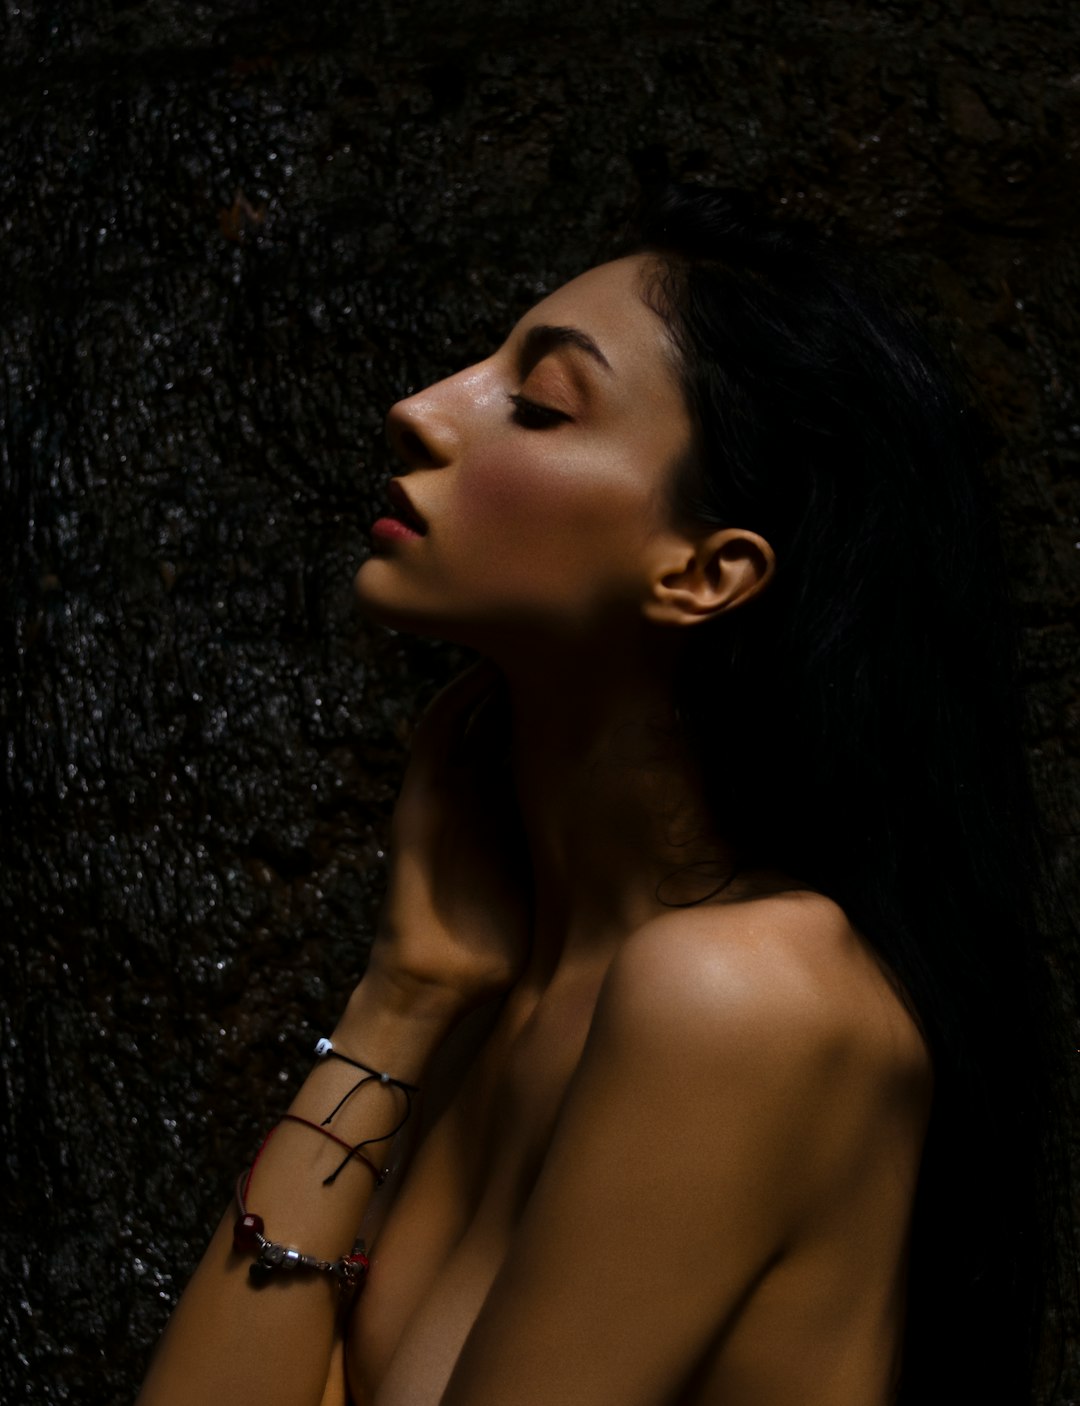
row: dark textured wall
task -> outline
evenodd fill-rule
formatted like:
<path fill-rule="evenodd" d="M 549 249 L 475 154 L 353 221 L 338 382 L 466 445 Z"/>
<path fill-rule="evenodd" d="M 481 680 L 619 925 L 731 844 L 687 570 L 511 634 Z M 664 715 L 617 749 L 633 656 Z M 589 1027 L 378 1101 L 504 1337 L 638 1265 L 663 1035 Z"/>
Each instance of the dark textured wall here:
<path fill-rule="evenodd" d="M 379 890 L 381 839 L 416 701 L 453 662 L 445 650 L 361 628 L 350 592 L 382 474 L 381 418 L 392 399 L 488 349 L 538 295 L 591 261 L 644 180 L 663 172 L 753 187 L 868 246 L 903 255 L 922 304 L 937 290 L 950 328 L 996 403 L 1010 440 L 997 476 L 1026 635 L 1032 754 L 1064 874 L 1075 872 L 1078 825 L 1079 363 L 1080 11 L 1052 0 L 892 0 L 685 0 L 681 5 L 462 3 L 148 0 L 9 0 L 0 59 L 2 306 L 3 855 L 3 1314 L 0 1395 L 6 1403 L 122 1402 L 254 1143 L 361 969 Z"/>

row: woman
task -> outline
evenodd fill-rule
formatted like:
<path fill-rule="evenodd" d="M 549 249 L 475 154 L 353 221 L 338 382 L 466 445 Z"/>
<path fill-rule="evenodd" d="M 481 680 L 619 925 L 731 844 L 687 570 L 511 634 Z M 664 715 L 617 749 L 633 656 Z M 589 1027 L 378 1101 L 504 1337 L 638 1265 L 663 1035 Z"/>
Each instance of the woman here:
<path fill-rule="evenodd" d="M 893 1401 L 1021 1401 L 1029 1384 L 1042 1264 L 1039 1022 L 1045 1009 L 1032 915 L 1033 833 L 1001 635 L 1003 584 L 967 414 L 915 330 L 810 236 L 756 220 L 731 196 L 682 188 L 654 204 L 634 252 L 590 270 L 539 303 L 491 357 L 394 406 L 388 428 L 402 467 L 356 587 L 370 618 L 471 646 L 485 660 L 443 693 L 419 727 L 394 820 L 389 887 L 369 968 L 316 1066 L 248 1173 L 176 1312 L 142 1391 L 143 1406 L 199 1401 L 410 1406 L 559 1403 L 881 1406 Z M 364 1255 L 349 1253 L 362 1226 L 372 1265 L 359 1295 Z"/>

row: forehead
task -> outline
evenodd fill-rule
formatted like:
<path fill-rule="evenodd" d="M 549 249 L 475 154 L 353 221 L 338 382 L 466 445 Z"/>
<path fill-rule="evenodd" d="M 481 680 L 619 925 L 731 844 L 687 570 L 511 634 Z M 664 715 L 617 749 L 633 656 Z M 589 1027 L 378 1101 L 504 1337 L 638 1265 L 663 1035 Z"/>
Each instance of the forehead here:
<path fill-rule="evenodd" d="M 617 378 L 639 378 L 643 376 L 667 382 L 673 390 L 677 388 L 677 357 L 667 325 L 645 297 L 656 268 L 656 259 L 645 255 L 633 255 L 593 267 L 554 291 L 526 314 L 517 325 L 523 335 L 534 325 L 570 326 L 593 339 Z"/>

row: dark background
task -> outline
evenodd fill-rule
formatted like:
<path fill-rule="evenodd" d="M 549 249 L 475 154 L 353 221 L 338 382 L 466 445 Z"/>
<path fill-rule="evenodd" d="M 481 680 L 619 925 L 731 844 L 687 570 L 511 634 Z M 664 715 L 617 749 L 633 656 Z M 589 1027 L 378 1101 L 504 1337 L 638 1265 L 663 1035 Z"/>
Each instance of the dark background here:
<path fill-rule="evenodd" d="M 380 889 L 380 849 L 410 718 L 454 660 L 447 650 L 362 627 L 350 588 L 385 472 L 381 419 L 391 400 L 489 350 L 536 297 L 594 260 L 645 182 L 663 174 L 745 186 L 864 246 L 897 256 L 915 300 L 961 346 L 1009 438 L 994 470 L 1025 633 L 1031 755 L 1061 873 L 1077 898 L 1080 542 L 1080 357 L 1080 7 L 1033 0 L 981 4 L 786 0 L 668 5 L 366 2 L 8 1 L 0 54 L 2 537 L 3 880 L 0 889 L 4 1064 L 0 1396 L 7 1403 L 128 1402 L 153 1342 L 247 1158 L 361 970 Z"/>

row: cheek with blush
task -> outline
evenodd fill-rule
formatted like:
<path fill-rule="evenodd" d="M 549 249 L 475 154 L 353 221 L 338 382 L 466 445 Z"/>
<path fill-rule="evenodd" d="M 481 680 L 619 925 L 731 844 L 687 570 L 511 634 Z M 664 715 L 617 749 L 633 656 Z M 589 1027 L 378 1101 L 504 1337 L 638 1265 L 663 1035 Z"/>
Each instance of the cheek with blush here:
<path fill-rule="evenodd" d="M 625 593 L 627 575 L 643 545 L 649 506 L 633 476 L 625 472 L 623 459 L 590 454 L 585 450 L 559 454 L 552 435 L 545 444 L 538 435 L 535 452 L 530 444 L 511 454 L 505 445 L 474 457 L 455 497 L 457 546 L 470 554 L 468 571 L 479 582 L 486 582 L 508 609 L 527 608 L 580 611 L 594 601 Z"/>

